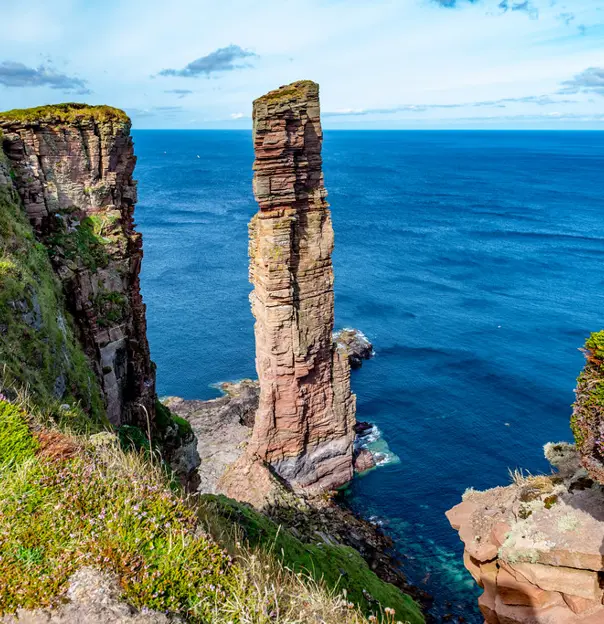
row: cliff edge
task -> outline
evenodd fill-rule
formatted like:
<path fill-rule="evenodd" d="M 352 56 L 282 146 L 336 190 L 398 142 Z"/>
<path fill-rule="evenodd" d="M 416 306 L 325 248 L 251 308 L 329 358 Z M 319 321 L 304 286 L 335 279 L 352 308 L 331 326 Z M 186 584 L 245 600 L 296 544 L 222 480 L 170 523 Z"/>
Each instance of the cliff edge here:
<path fill-rule="evenodd" d="M 139 274 L 142 255 L 142 241 L 134 226 L 133 217 L 137 186 L 132 177 L 135 164 L 129 118 L 121 111 L 105 106 L 87 106 L 76 103 L 0 113 L 0 130 L 3 135 L 2 144 L 13 178 L 13 182 L 38 241 L 46 247 L 56 273 L 62 284 L 67 307 L 75 319 L 78 337 L 100 383 L 109 421 L 114 425 L 136 424 L 145 430 L 155 419 L 155 372 L 150 357 L 146 333 L 145 307 L 140 293 Z"/>

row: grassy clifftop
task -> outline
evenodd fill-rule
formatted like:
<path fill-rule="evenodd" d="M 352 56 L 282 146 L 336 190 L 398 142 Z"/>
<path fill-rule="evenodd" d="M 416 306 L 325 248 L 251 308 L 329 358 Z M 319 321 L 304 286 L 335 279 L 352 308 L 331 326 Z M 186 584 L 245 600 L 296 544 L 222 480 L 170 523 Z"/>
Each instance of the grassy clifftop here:
<path fill-rule="evenodd" d="M 4 122 L 36 123 L 41 121 L 48 122 L 76 122 L 84 120 L 130 122 L 129 118 L 123 110 L 104 105 L 93 106 L 80 103 L 63 103 L 54 105 L 48 105 L 25 109 L 14 109 L 0 113 L 0 125 Z"/>
<path fill-rule="evenodd" d="M 118 574 L 124 601 L 139 609 L 144 607 L 180 616 L 193 623 L 299 624 L 316 621 L 326 624 L 365 624 L 370 621 L 422 623 L 416 607 L 393 587 L 379 581 L 357 554 L 346 548 L 306 546 L 255 511 L 224 498 L 185 498 L 148 454 L 123 451 L 113 433 L 76 437 L 39 426 L 20 406 L 0 399 L 0 526 L 0 562 L 2 566 L 0 589 L 0 613 L 54 606 L 64 599 L 71 575 L 84 566 Z M 364 599 L 363 590 L 386 601 L 381 605 Z"/>

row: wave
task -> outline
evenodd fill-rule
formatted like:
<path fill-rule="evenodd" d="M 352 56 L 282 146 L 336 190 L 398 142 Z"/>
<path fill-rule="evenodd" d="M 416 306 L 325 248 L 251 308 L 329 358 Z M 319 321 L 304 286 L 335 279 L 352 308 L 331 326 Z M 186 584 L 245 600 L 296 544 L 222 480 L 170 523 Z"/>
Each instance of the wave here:
<path fill-rule="evenodd" d="M 370 451 L 375 461 L 377 468 L 388 465 L 397 464 L 401 462 L 400 458 L 390 449 L 387 442 L 383 437 L 382 432 L 377 425 L 373 424 L 371 428 L 362 434 L 356 437 L 354 445 L 356 450 L 365 449 Z"/>

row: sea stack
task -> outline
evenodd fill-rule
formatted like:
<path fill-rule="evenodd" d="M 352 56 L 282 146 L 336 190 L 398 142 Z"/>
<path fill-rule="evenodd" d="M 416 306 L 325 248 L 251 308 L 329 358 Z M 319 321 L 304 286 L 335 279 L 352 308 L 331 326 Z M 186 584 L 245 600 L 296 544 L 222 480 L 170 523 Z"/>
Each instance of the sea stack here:
<path fill-rule="evenodd" d="M 98 378 L 104 395 L 108 418 L 113 425 L 136 424 L 147 430 L 149 419 L 153 424 L 155 409 L 155 370 L 150 358 L 146 332 L 146 317 L 139 284 L 139 273 L 143 251 L 141 236 L 134 228 L 133 215 L 137 194 L 132 176 L 136 160 L 130 135 L 130 119 L 121 111 L 110 107 L 66 104 L 0 114 L 0 136 L 14 179 L 14 183 L 37 238 L 46 248 L 62 284 L 68 308 L 75 318 L 79 338 Z M 66 392 L 59 375 L 55 395 L 59 398 Z"/>
<path fill-rule="evenodd" d="M 333 271 L 331 257 L 334 241 L 332 223 L 324 185 L 321 154 L 322 142 L 318 85 L 310 81 L 300 81 L 271 92 L 256 100 L 253 107 L 254 191 L 260 209 L 250 222 L 250 279 L 255 288 L 250 297 L 255 320 L 256 366 L 260 384 L 260 401 L 248 451 L 262 460 L 294 489 L 317 491 L 333 489 L 349 481 L 353 474 L 353 448 L 355 416 L 355 397 L 350 390 L 350 367 L 347 355 L 335 346 L 332 336 L 334 321 Z"/>

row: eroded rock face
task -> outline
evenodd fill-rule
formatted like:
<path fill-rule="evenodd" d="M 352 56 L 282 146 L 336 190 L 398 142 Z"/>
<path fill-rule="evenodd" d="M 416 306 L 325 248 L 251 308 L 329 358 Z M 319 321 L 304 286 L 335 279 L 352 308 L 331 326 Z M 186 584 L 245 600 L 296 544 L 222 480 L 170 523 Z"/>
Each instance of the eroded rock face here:
<path fill-rule="evenodd" d="M 593 624 L 604 621 L 603 591 L 600 585 L 600 577 L 604 569 L 604 493 L 601 487 L 589 479 L 573 446 L 563 443 L 546 445 L 546 456 L 559 469 L 555 475 L 517 478 L 514 484 L 481 492 L 469 491 L 462 502 L 446 513 L 451 525 L 457 530 L 465 548 L 464 564 L 484 591 L 479 600 L 479 607 L 487 624 Z"/>
<path fill-rule="evenodd" d="M 76 320 L 80 339 L 98 377 L 106 400 L 108 418 L 115 426 L 126 422 L 147 427 L 147 418 L 154 420 L 155 372 L 150 358 L 146 332 L 145 307 L 140 293 L 139 276 L 142 254 L 141 235 L 135 231 L 133 215 L 136 198 L 136 184 L 132 178 L 135 160 L 128 118 L 120 111 L 106 107 L 82 107 L 63 105 L 20 115 L 0 114 L 0 129 L 3 134 L 3 146 L 14 174 L 15 184 L 39 240 L 48 247 L 55 270 L 62 282 L 68 305 Z"/>
<path fill-rule="evenodd" d="M 350 367 L 347 356 L 334 345 L 332 337 L 334 317 L 333 273 L 332 266 L 333 232 L 323 179 L 321 152 L 322 141 L 318 84 L 303 80 L 269 93 L 254 102 L 255 193 L 260 209 L 250 223 L 250 278 L 254 286 L 251 301 L 255 319 L 256 363 L 261 389 L 259 406 L 249 450 L 295 488 L 318 491 L 342 485 L 352 478 L 355 401 L 349 382 Z"/>

